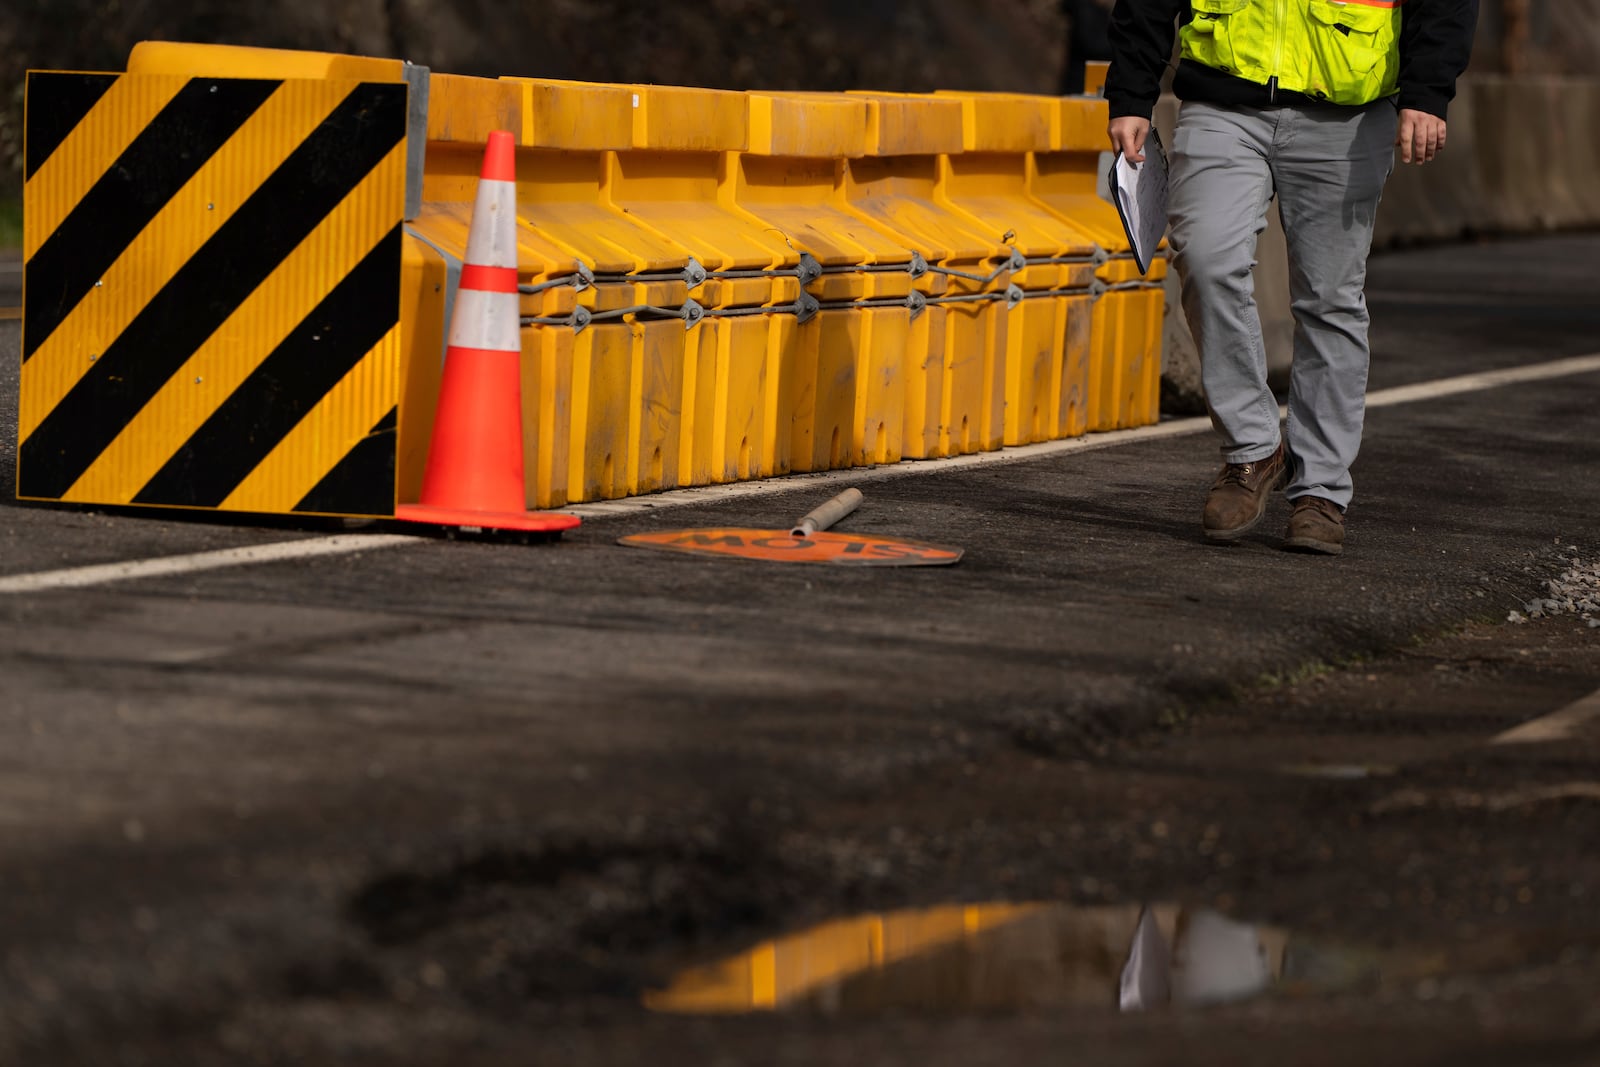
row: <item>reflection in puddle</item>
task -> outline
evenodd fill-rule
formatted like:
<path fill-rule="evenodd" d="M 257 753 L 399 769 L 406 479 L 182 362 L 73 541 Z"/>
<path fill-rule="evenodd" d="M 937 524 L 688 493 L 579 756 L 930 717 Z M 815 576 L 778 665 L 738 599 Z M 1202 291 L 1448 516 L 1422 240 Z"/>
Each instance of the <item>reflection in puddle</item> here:
<path fill-rule="evenodd" d="M 737 956 L 679 973 L 665 989 L 646 993 L 645 1005 L 655 1011 L 678 1013 L 742 1013 L 795 1009 L 856 1016 L 908 1011 L 973 1012 L 1079 1007 L 1127 1011 L 1229 1002 L 1275 992 L 1344 990 L 1377 978 L 1376 958 L 1346 951 L 1328 952 L 1295 940 L 1286 930 L 1242 923 L 1208 910 L 1171 906 L 1081 908 L 1041 903 L 958 906 L 863 916 L 833 922 L 761 944 Z"/>

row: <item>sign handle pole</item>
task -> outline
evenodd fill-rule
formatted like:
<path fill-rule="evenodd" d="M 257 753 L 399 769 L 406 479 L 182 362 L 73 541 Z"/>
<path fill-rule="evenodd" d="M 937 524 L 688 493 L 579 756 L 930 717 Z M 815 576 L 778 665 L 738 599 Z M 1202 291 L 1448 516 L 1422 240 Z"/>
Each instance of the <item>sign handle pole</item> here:
<path fill-rule="evenodd" d="M 857 509 L 862 501 L 864 495 L 857 489 L 851 487 L 809 513 L 800 520 L 791 531 L 791 537 L 806 539 L 816 532 L 828 529 Z"/>

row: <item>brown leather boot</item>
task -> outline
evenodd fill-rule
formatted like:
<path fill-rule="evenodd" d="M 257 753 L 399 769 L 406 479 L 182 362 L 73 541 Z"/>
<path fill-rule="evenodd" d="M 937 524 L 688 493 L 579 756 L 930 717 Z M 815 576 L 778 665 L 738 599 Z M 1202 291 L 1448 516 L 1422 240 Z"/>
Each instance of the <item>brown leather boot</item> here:
<path fill-rule="evenodd" d="M 1345 527 L 1343 512 L 1331 501 L 1316 496 L 1307 496 L 1294 499 L 1283 548 L 1296 551 L 1334 555 L 1342 554 Z"/>
<path fill-rule="evenodd" d="M 1238 539 L 1258 524 L 1264 516 L 1272 492 L 1286 483 L 1288 475 L 1284 444 L 1280 442 L 1278 448 L 1270 457 L 1253 463 L 1225 465 L 1213 485 L 1206 500 L 1203 515 L 1204 536 L 1211 541 L 1228 542 Z"/>

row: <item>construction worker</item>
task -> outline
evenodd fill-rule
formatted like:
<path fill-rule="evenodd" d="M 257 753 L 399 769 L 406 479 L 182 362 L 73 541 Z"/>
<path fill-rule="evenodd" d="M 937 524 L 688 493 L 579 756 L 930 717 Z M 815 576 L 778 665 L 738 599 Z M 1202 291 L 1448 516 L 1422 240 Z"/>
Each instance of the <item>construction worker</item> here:
<path fill-rule="evenodd" d="M 1360 447 L 1369 359 L 1365 277 L 1376 209 L 1398 147 L 1404 163 L 1428 163 L 1446 146 L 1446 110 L 1469 58 L 1477 15 L 1477 0 L 1116 0 L 1110 27 L 1112 61 L 1106 86 L 1113 148 L 1139 163 L 1177 31 L 1181 55 L 1173 87 L 1182 104 L 1170 151 L 1170 243 L 1183 287 L 1183 307 L 1201 353 L 1203 382 L 1214 424 L 1221 435 L 1224 465 L 1205 501 L 1202 532 L 1210 542 L 1234 542 L 1262 520 L 1272 491 L 1284 485 L 1292 505 L 1285 548 L 1336 555 L 1342 551 L 1352 484 L 1350 469 Z M 1277 404 L 1271 392 L 1253 281 L 1256 243 L 1275 195 L 1287 240 L 1295 337 L 1286 435 L 1280 434 Z"/>

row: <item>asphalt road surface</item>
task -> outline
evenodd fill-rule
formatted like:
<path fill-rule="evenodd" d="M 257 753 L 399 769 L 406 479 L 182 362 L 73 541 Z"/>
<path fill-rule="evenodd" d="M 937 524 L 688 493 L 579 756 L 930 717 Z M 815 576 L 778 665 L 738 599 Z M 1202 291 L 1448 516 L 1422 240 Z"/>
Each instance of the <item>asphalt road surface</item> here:
<path fill-rule="evenodd" d="M 19 317 L 22 303 L 22 264 L 20 251 L 0 249 L 0 322 L 12 321 Z"/>
<path fill-rule="evenodd" d="M 616 548 L 627 533 L 712 525 L 783 526 L 848 481 L 591 519 L 558 544 L 525 547 L 418 539 L 333 555 L 0 595 L 0 1063 L 607 1063 L 1150 1064 L 1171 1062 L 1569 1064 L 1600 1062 L 1600 733 L 1584 720 L 1553 741 L 1493 746 L 1502 731 L 1575 705 L 1600 688 L 1600 632 L 1575 614 L 1507 624 L 1552 581 L 1600 561 L 1600 369 L 1375 407 L 1369 415 L 1346 556 L 1334 561 L 1277 550 L 1287 507 L 1232 549 L 1201 544 L 1197 514 L 1218 459 L 1208 434 L 1159 437 L 1017 462 L 860 480 L 867 502 L 841 529 L 961 545 L 956 568 L 857 571 L 700 560 Z M 1052 930 L 1111 929 L 1150 904 L 1189 916 L 1172 964 L 1196 974 L 1199 930 L 1263 923 L 1296 962 L 1270 996 L 1131 1014 L 1115 1011 L 1123 943 L 1090 951 L 1076 933 L 1003 964 L 968 946 L 904 997 L 879 982 L 773 1014 L 667 1016 L 641 1006 L 679 972 L 836 919 L 986 902 L 1051 902 Z M 1600 352 L 1600 237 L 1581 235 L 1390 254 L 1372 263 L 1374 391 Z M 17 505 L 8 480 L 0 515 L 0 578 L 326 537 L 328 530 Z M 0 323 L 0 469 L 14 470 L 18 326 Z"/>

